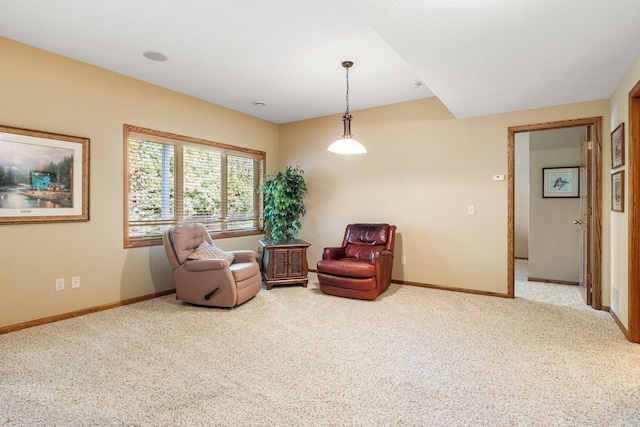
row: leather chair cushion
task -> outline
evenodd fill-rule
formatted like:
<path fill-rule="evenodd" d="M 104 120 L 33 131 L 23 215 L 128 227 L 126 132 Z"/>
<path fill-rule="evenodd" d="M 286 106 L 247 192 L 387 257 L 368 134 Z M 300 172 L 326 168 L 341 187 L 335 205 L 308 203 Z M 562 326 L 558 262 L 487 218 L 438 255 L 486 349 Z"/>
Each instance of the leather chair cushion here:
<path fill-rule="evenodd" d="M 357 224 L 351 227 L 347 241 L 348 244 L 360 244 L 372 246 L 375 245 L 386 245 L 389 236 L 388 231 L 389 226 L 386 224 Z"/>
<path fill-rule="evenodd" d="M 361 260 L 354 258 L 344 258 L 339 260 L 322 260 L 318 261 L 317 266 L 318 272 L 338 276 L 346 277 L 367 278 L 374 277 L 376 272 L 374 265 L 369 262 L 369 260 Z"/>
<path fill-rule="evenodd" d="M 322 273 L 318 273 L 318 276 L 321 290 L 326 293 L 353 298 L 374 299 L 377 294 L 376 287 L 376 281 L 375 277 L 363 278 L 341 277 Z M 374 291 L 373 298 L 369 295 L 361 295 L 362 292 L 368 293 L 370 291 Z"/>
<path fill-rule="evenodd" d="M 345 249 L 345 256 L 348 258 L 355 258 L 363 260 L 370 260 L 372 254 L 378 251 L 381 251 L 385 249 L 385 245 L 375 245 L 353 244 L 348 244 Z"/>
<path fill-rule="evenodd" d="M 203 225 L 195 223 L 183 223 L 170 230 L 170 238 L 172 242 L 172 246 L 179 263 L 183 264 L 199 245 L 204 241 L 210 244 L 214 243 Z"/>

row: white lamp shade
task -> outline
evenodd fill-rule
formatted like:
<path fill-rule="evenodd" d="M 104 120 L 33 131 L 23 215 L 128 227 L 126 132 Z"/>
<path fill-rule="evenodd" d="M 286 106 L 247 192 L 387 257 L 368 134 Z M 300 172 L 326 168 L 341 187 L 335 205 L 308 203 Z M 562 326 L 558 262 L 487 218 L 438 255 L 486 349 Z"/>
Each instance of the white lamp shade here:
<path fill-rule="evenodd" d="M 338 154 L 363 154 L 367 153 L 366 149 L 362 144 L 355 140 L 351 138 L 341 138 L 332 143 L 326 150 Z"/>

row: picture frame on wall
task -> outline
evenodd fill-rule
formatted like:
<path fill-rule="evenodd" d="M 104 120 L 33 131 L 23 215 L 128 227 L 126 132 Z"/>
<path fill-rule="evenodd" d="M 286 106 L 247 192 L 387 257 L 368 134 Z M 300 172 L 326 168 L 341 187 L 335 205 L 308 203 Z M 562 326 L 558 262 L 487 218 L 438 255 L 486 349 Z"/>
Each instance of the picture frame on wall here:
<path fill-rule="evenodd" d="M 624 198 L 625 200 L 624 176 L 623 171 L 619 171 L 611 175 L 611 210 L 615 212 L 624 212 Z"/>
<path fill-rule="evenodd" d="M 612 169 L 615 169 L 624 166 L 625 162 L 625 147 L 624 126 L 624 122 L 615 128 L 611 135 L 611 165 Z"/>
<path fill-rule="evenodd" d="M 0 224 L 39 223 L 89 221 L 89 138 L 80 137 L 4 126 L 0 125 Z"/>
<path fill-rule="evenodd" d="M 576 198 L 580 197 L 580 166 L 573 166 L 571 167 L 565 167 L 543 168 L 543 198 Z"/>

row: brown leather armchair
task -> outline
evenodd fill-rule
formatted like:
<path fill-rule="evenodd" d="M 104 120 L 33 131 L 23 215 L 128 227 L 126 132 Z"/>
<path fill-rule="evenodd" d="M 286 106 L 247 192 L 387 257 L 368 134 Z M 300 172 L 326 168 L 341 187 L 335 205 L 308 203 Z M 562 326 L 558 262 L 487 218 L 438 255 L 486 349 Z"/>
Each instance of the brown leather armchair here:
<path fill-rule="evenodd" d="M 393 254 L 396 226 L 387 224 L 348 224 L 345 233 L 341 247 L 328 247 L 323 250 L 322 259 L 317 264 L 317 272 L 321 291 L 327 294 L 358 299 L 373 300 L 390 286 L 393 261 Z"/>
<path fill-rule="evenodd" d="M 246 250 L 226 252 L 215 247 L 206 229 L 202 224 L 184 223 L 166 230 L 163 234 L 163 241 L 168 260 L 173 272 L 177 298 L 188 303 L 207 306 L 226 307 L 233 307 L 247 301 L 253 297 L 261 290 L 262 282 L 259 266 L 256 260 L 256 251 Z M 203 242 L 211 244 L 215 251 L 221 253 L 220 257 L 197 259 L 190 259 Z M 231 262 L 221 258 L 225 257 L 232 258 Z"/>

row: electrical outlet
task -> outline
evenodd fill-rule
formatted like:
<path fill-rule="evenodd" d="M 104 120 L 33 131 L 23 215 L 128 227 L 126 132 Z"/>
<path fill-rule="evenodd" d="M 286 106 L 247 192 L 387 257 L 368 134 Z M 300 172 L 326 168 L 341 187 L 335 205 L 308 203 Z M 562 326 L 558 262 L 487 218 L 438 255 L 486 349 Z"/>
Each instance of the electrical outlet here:
<path fill-rule="evenodd" d="M 405 265 L 407 262 L 406 256 L 401 256 L 400 263 L 403 265 Z"/>
<path fill-rule="evenodd" d="M 80 276 L 73 276 L 71 279 L 71 288 L 74 289 L 79 288 L 80 286 Z"/>
<path fill-rule="evenodd" d="M 55 290 L 58 291 L 63 291 L 65 288 L 65 282 L 64 278 L 59 278 L 55 279 Z"/>
<path fill-rule="evenodd" d="M 493 178 L 494 181 L 504 181 L 505 178 L 504 175 L 494 175 Z"/>

